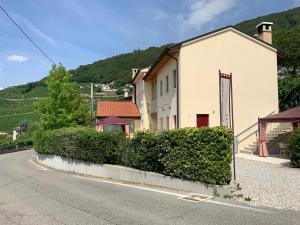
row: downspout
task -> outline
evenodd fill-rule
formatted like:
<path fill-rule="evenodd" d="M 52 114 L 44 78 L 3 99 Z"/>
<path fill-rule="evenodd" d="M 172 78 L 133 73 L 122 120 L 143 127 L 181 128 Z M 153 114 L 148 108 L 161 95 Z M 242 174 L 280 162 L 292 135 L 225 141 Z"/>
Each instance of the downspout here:
<path fill-rule="evenodd" d="M 133 88 L 134 92 L 133 95 L 134 93 L 133 98 L 134 104 L 136 104 L 136 85 L 137 84 L 133 83 Z"/>
<path fill-rule="evenodd" d="M 176 61 L 176 86 L 177 84 L 176 89 L 177 89 L 176 92 L 177 97 L 176 100 L 177 107 L 177 111 L 176 114 L 177 112 L 176 121 L 177 119 L 176 124 L 176 128 L 177 128 L 181 127 L 179 125 L 179 73 L 178 66 L 179 68 L 178 63 L 178 58 L 177 58 L 173 56 L 168 53 L 167 55 Z"/>

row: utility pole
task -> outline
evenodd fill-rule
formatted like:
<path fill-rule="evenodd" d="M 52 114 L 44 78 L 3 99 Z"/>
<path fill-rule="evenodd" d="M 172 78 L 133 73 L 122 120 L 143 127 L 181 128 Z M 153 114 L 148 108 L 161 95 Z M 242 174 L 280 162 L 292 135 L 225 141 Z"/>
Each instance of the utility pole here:
<path fill-rule="evenodd" d="M 91 83 L 91 117 L 93 117 L 94 109 L 94 104 L 93 97 L 94 99 L 93 88 L 93 83 Z"/>

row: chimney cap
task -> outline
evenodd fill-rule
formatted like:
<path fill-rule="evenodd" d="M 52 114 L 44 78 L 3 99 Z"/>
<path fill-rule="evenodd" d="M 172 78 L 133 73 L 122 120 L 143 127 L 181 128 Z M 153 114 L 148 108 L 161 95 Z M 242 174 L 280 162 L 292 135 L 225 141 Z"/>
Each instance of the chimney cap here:
<path fill-rule="evenodd" d="M 257 28 L 263 25 L 273 25 L 273 22 L 263 22 L 259 23 L 256 27 Z"/>

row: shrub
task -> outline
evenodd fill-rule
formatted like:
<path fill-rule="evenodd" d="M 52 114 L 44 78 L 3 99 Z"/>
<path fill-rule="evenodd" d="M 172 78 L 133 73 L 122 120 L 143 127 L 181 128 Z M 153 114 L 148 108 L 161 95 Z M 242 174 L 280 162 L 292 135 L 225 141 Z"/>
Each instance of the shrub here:
<path fill-rule="evenodd" d="M 119 157 L 120 153 L 123 149 L 125 137 L 123 133 L 109 132 L 102 132 L 100 133 L 96 132 L 94 128 L 64 128 L 60 129 L 47 131 L 40 131 L 36 133 L 34 141 L 34 146 L 36 151 L 40 153 L 58 155 L 74 159 L 78 159 L 94 163 L 103 164 L 107 163 L 111 164 L 115 164 L 120 161 Z"/>
<path fill-rule="evenodd" d="M 233 139 L 233 134 L 227 129 L 220 126 L 215 128 L 190 128 L 176 129 L 159 133 L 155 133 L 150 131 L 143 131 L 137 132 L 127 148 L 127 166 L 147 171 L 159 172 L 171 176 L 187 180 L 198 181 L 210 184 L 228 184 L 231 179 L 231 161 L 232 153 L 231 146 Z"/>
<path fill-rule="evenodd" d="M 227 129 L 223 127 L 216 127 L 214 128 L 191 128 L 177 129 L 165 132 L 162 133 L 160 137 L 160 148 L 164 150 L 164 155 L 161 160 L 164 166 L 164 174 L 183 179 L 188 180 L 198 181 L 210 184 L 228 184 L 231 180 L 231 165 L 232 153 L 231 146 L 233 139 L 232 133 Z"/>
<path fill-rule="evenodd" d="M 24 149 L 32 146 L 33 145 L 32 138 L 30 135 L 26 134 L 27 135 L 23 135 L 19 137 L 18 138 L 18 139 L 14 141 L 10 138 L 5 138 L 0 140 L 0 150 L 7 150 L 19 148 L 20 149 Z"/>
<path fill-rule="evenodd" d="M 159 159 L 161 155 L 160 149 L 158 147 L 158 140 L 159 134 L 155 132 L 151 131 L 139 131 L 135 133 L 134 138 L 130 142 L 128 146 L 126 151 L 126 155 L 123 153 L 123 165 L 146 171 L 159 172 L 163 172 L 163 166 Z"/>
<path fill-rule="evenodd" d="M 0 150 L 4 150 L 11 149 L 15 148 L 15 146 L 12 140 L 13 139 L 8 138 L 4 137 L 6 138 L 1 138 L 0 141 Z"/>
<path fill-rule="evenodd" d="M 290 153 L 291 153 L 291 165 L 299 167 L 300 165 L 300 128 L 299 128 L 295 130 L 294 130 L 290 137 L 289 138 L 288 144 Z"/>

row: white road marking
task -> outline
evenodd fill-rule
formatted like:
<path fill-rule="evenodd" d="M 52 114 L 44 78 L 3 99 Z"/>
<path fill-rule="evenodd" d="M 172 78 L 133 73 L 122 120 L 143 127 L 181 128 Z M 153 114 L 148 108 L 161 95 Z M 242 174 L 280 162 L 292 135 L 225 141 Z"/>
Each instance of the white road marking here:
<path fill-rule="evenodd" d="M 264 213 L 274 213 L 274 212 L 267 210 L 259 209 L 251 207 L 240 205 L 234 204 L 223 202 L 212 200 L 208 199 L 210 200 L 203 200 L 206 202 L 216 204 L 232 207 L 248 210 Z"/>
<path fill-rule="evenodd" d="M 158 193 L 170 195 L 178 197 L 178 199 L 183 200 L 185 199 L 182 199 L 188 196 L 188 195 L 181 194 L 173 192 L 166 191 L 152 188 L 141 187 L 139 186 L 128 184 L 112 181 L 104 180 L 100 178 L 99 179 L 95 178 L 93 178 L 77 175 L 73 175 L 74 177 L 78 177 L 78 178 L 91 180 L 99 182 L 113 184 L 121 186 L 133 188 L 143 190 L 150 191 Z M 206 195 L 198 194 L 200 195 L 209 197 L 207 198 L 209 199 L 204 199 L 197 202 L 196 201 L 192 203 L 206 202 L 208 203 L 221 205 L 225 206 L 238 208 L 248 210 L 254 211 L 262 213 L 273 213 L 272 211 L 260 209 L 255 208 L 241 205 L 237 204 L 228 203 L 214 200 L 210 199 L 214 197 Z M 193 201 L 188 201 L 191 202 Z"/>
<path fill-rule="evenodd" d="M 121 186 L 129 187 L 137 189 L 150 191 L 159 193 L 171 195 L 176 196 L 181 198 L 186 196 L 187 195 L 180 194 L 178 193 L 165 191 L 151 188 L 142 187 L 134 185 L 128 184 L 117 182 L 105 180 L 93 178 L 81 176 L 79 175 L 72 175 L 74 176 L 82 179 L 86 179 L 100 182 L 104 183 L 115 184 Z"/>
<path fill-rule="evenodd" d="M 158 193 L 170 195 L 178 197 L 178 199 L 183 200 L 194 203 L 205 202 L 213 204 L 216 204 L 225 206 L 238 208 L 248 210 L 254 211 L 262 213 L 273 213 L 272 211 L 255 208 L 241 205 L 224 202 L 213 200 L 212 201 L 213 196 L 198 194 L 198 195 L 207 197 L 207 199 L 202 199 L 198 201 L 186 200 L 185 198 L 192 194 L 193 193 L 181 194 L 179 193 L 166 191 L 153 188 L 142 187 L 137 185 L 127 184 L 115 181 L 104 180 L 100 178 L 94 178 L 78 175 L 71 175 L 73 176 L 82 179 L 86 179 L 95 181 L 105 183 L 113 184 L 126 187 L 149 191 Z M 32 164 L 39 168 L 38 170 L 46 171 L 47 169 L 33 160 L 30 160 Z"/>

